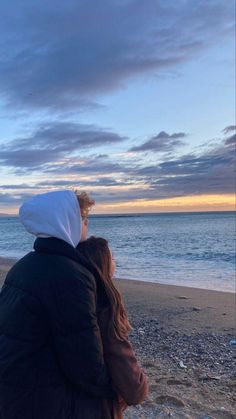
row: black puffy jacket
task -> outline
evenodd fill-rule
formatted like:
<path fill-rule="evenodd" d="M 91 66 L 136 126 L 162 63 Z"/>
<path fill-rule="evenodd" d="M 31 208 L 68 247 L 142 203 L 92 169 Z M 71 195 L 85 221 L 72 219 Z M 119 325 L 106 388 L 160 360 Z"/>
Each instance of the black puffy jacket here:
<path fill-rule="evenodd" d="M 53 238 L 41 238 L 35 240 L 34 251 L 29 253 L 14 265 L 9 272 L 0 293 L 0 419 L 102 419 L 102 399 L 114 397 L 104 360 L 101 337 L 97 322 L 96 282 L 93 275 L 79 263 L 78 255 L 75 249 L 64 241 Z"/>

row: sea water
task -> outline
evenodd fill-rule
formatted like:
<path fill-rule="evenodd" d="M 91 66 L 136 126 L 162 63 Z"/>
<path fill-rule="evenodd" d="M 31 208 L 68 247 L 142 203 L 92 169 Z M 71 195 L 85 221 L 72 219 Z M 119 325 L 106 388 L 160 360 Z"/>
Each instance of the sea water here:
<path fill-rule="evenodd" d="M 89 219 L 89 230 L 88 234 L 103 237 L 108 240 L 117 263 L 116 277 L 169 284 L 234 292 L 235 288 L 235 239 L 236 225 L 235 212 L 206 212 L 201 213 L 136 214 L 126 215 L 91 215 Z M 24 230 L 17 217 L 0 217 L 0 257 L 19 258 L 32 249 L 34 238 Z"/>

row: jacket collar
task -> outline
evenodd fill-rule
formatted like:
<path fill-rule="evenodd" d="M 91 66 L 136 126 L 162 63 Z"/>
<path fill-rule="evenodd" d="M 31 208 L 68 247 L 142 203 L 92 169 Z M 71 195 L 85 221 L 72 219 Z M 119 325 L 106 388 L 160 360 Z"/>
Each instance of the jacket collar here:
<path fill-rule="evenodd" d="M 74 247 L 63 240 L 57 238 L 51 237 L 47 238 L 37 238 L 34 243 L 34 250 L 39 253 L 55 254 L 64 256 L 79 262 L 78 255 L 76 250 Z"/>
<path fill-rule="evenodd" d="M 48 254 L 61 255 L 69 258 L 75 261 L 84 267 L 93 274 L 96 279 L 99 279 L 99 275 L 95 268 L 92 267 L 84 256 L 80 254 L 78 250 L 66 242 L 60 239 L 52 237 L 47 238 L 37 238 L 34 243 L 34 250 L 38 253 L 44 253 Z"/>
<path fill-rule="evenodd" d="M 37 238 L 34 243 L 34 250 L 38 253 L 44 253 L 48 254 L 61 255 L 68 258 L 73 260 L 82 266 L 94 276 L 96 282 L 97 288 L 97 292 L 99 295 L 99 300 L 101 304 L 108 304 L 108 298 L 105 289 L 98 272 L 94 267 L 92 267 L 85 257 L 79 253 L 79 251 L 71 245 L 60 239 L 51 237 L 49 238 Z"/>

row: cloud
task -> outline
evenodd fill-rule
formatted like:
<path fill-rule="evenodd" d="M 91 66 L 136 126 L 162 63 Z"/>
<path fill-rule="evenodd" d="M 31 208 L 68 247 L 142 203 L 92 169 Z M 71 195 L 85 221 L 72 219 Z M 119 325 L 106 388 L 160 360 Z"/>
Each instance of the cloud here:
<path fill-rule="evenodd" d="M 227 134 L 233 132 L 231 131 L 236 131 L 236 125 L 232 125 L 228 126 L 223 129 L 223 133 L 227 135 Z"/>
<path fill-rule="evenodd" d="M 1 185 L 0 183 L 0 189 L 5 190 L 20 190 L 35 189 L 35 187 L 34 185 L 22 184 L 3 184 Z"/>
<path fill-rule="evenodd" d="M 28 199 L 28 198 L 33 195 L 24 193 L 15 194 L 1 193 L 0 191 L 0 199 L 1 207 L 8 207 L 12 205 L 17 205 L 21 204 L 24 200 Z"/>
<path fill-rule="evenodd" d="M 233 135 L 228 138 L 227 139 L 225 142 L 226 145 L 231 145 L 236 146 L 236 134 Z"/>
<path fill-rule="evenodd" d="M 105 186 L 117 186 L 128 185 L 132 188 L 127 191 L 116 189 L 112 193 L 112 189 L 99 191 L 97 193 L 98 198 L 107 202 L 125 199 L 158 199 L 179 196 L 194 195 L 203 194 L 234 193 L 235 187 L 235 169 L 234 146 L 229 137 L 220 141 L 217 146 L 215 146 L 202 153 L 185 155 L 177 159 L 165 160 L 157 165 L 148 166 L 133 164 L 123 164 L 111 161 L 108 156 L 98 156 L 92 159 L 85 160 L 78 165 L 74 165 L 62 168 L 62 174 L 66 171 L 71 174 L 97 176 L 98 184 L 92 182 L 89 186 L 94 186 L 94 190 L 96 194 L 96 187 L 102 184 Z M 109 178 L 109 182 L 105 179 L 100 178 L 101 175 L 110 177 L 110 173 L 114 173 L 113 180 Z M 137 189 L 132 189 L 133 184 L 137 186 Z"/>
<path fill-rule="evenodd" d="M 36 170 L 43 164 L 49 161 L 53 161 L 54 159 L 58 158 L 60 153 L 56 153 L 52 150 L 29 150 L 25 149 L 21 150 L 16 149 L 12 148 L 14 149 L 0 151 L 0 160 L 4 166 L 24 167 Z"/>
<path fill-rule="evenodd" d="M 191 59 L 200 50 L 213 44 L 233 30 L 234 18 L 234 0 L 227 1 L 217 0 L 208 2 L 201 0 L 180 1 L 176 3 L 156 0 L 145 2 L 140 0 L 114 1 L 105 0 L 101 1 L 56 1 L 36 0 L 32 3 L 25 0 L 20 2 L 3 0 L 1 6 L 1 40 L 0 49 L 1 57 L 0 84 L 2 97 L 9 106 L 23 110 L 21 108 L 60 110 L 80 108 L 96 105 L 96 98 L 121 87 L 131 78 L 150 73 L 157 74 L 165 69 Z"/>
<path fill-rule="evenodd" d="M 217 194 L 234 193 L 235 189 L 235 166 L 234 145 L 231 137 L 222 141 L 215 147 L 199 155 L 194 154 L 186 155 L 174 160 L 165 161 L 157 165 L 152 165 L 136 170 L 136 176 L 148 182 L 154 194 L 168 197 L 207 194 Z"/>
<path fill-rule="evenodd" d="M 114 177 L 110 177 L 105 176 L 98 178 L 93 178 L 90 180 L 85 179 L 71 180 L 56 180 L 41 182 L 37 183 L 37 187 L 52 188 L 66 187 L 67 188 L 81 188 L 79 189 L 86 187 L 93 187 L 116 186 L 123 186 L 129 184 L 129 182 L 127 181 L 116 180 Z"/>
<path fill-rule="evenodd" d="M 117 202 L 130 201 L 138 199 L 163 199 L 173 197 L 192 196 L 208 194 L 233 194 L 235 190 L 235 147 L 232 136 L 228 136 L 200 152 L 196 152 L 173 159 L 168 159 L 164 156 L 162 162 L 158 164 L 147 165 L 142 159 L 138 164 L 135 158 L 130 158 L 128 162 L 117 161 L 104 154 L 89 156 L 85 158 L 71 157 L 68 161 L 59 163 L 57 162 L 46 164 L 43 173 L 44 179 L 33 184 L 32 189 L 43 191 L 55 189 L 76 187 L 90 191 L 97 202 Z M 11 205 L 20 203 L 29 192 L 32 185 L 28 182 L 17 185 L 0 185 L 0 191 L 12 190 L 11 194 L 1 194 L 0 199 L 4 206 L 7 202 Z"/>
<path fill-rule="evenodd" d="M 130 170 L 126 165 L 122 163 L 122 164 L 116 161 L 112 161 L 109 157 L 104 156 L 92 156 L 85 158 L 80 159 L 80 158 L 75 159 L 71 159 L 64 164 L 59 164 L 49 165 L 45 168 L 44 172 L 53 174 L 54 173 L 60 175 L 75 175 L 77 174 L 98 176 L 103 175 L 115 173 L 125 173 Z"/>
<path fill-rule="evenodd" d="M 0 199 L 1 205 L 10 204 L 17 202 L 17 199 L 13 196 L 10 194 L 4 193 L 0 193 Z"/>
<path fill-rule="evenodd" d="M 126 137 L 122 137 L 115 133 L 92 125 L 78 124 L 70 122 L 56 122 L 46 125 L 42 124 L 32 135 L 26 138 L 19 138 L 7 143 L 3 145 L 0 151 L 0 160 L 3 165 L 24 168 L 37 169 L 44 164 L 54 162 L 63 157 L 63 158 L 76 152 L 82 150 L 94 149 L 102 146 L 116 144 L 124 141 Z"/>
<path fill-rule="evenodd" d="M 53 180 L 37 182 L 31 185 L 25 184 L 0 184 L 0 190 L 5 191 L 21 191 L 17 194 L 20 194 L 27 190 L 34 191 L 42 190 L 42 191 L 52 189 L 71 189 L 79 188 L 79 189 L 87 187 L 93 187 L 97 188 L 102 187 L 120 186 L 132 185 L 132 181 L 128 179 L 124 180 L 118 179 L 118 180 L 113 177 L 106 176 L 102 175 L 101 177 L 97 177 L 93 176 L 89 179 L 85 179 L 83 178 L 71 180 L 67 179 L 56 180 L 52 179 Z"/>
<path fill-rule="evenodd" d="M 146 151 L 159 152 L 167 152 L 171 151 L 177 147 L 184 145 L 184 142 L 179 139 L 184 138 L 185 138 L 186 134 L 181 132 L 179 133 L 175 133 L 170 135 L 165 132 L 166 131 L 162 131 L 157 135 L 152 137 L 147 141 L 139 146 L 132 147 L 129 151 L 134 152 Z"/>

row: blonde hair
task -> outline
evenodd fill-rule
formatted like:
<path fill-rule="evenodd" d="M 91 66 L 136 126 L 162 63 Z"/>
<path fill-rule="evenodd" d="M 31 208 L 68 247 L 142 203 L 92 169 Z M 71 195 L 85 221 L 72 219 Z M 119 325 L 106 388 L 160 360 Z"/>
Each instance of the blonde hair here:
<path fill-rule="evenodd" d="M 81 192 L 76 189 L 75 188 L 74 192 L 78 200 L 80 206 L 81 214 L 82 217 L 87 217 L 89 212 L 90 211 L 92 206 L 95 205 L 95 201 L 84 191 Z"/>

